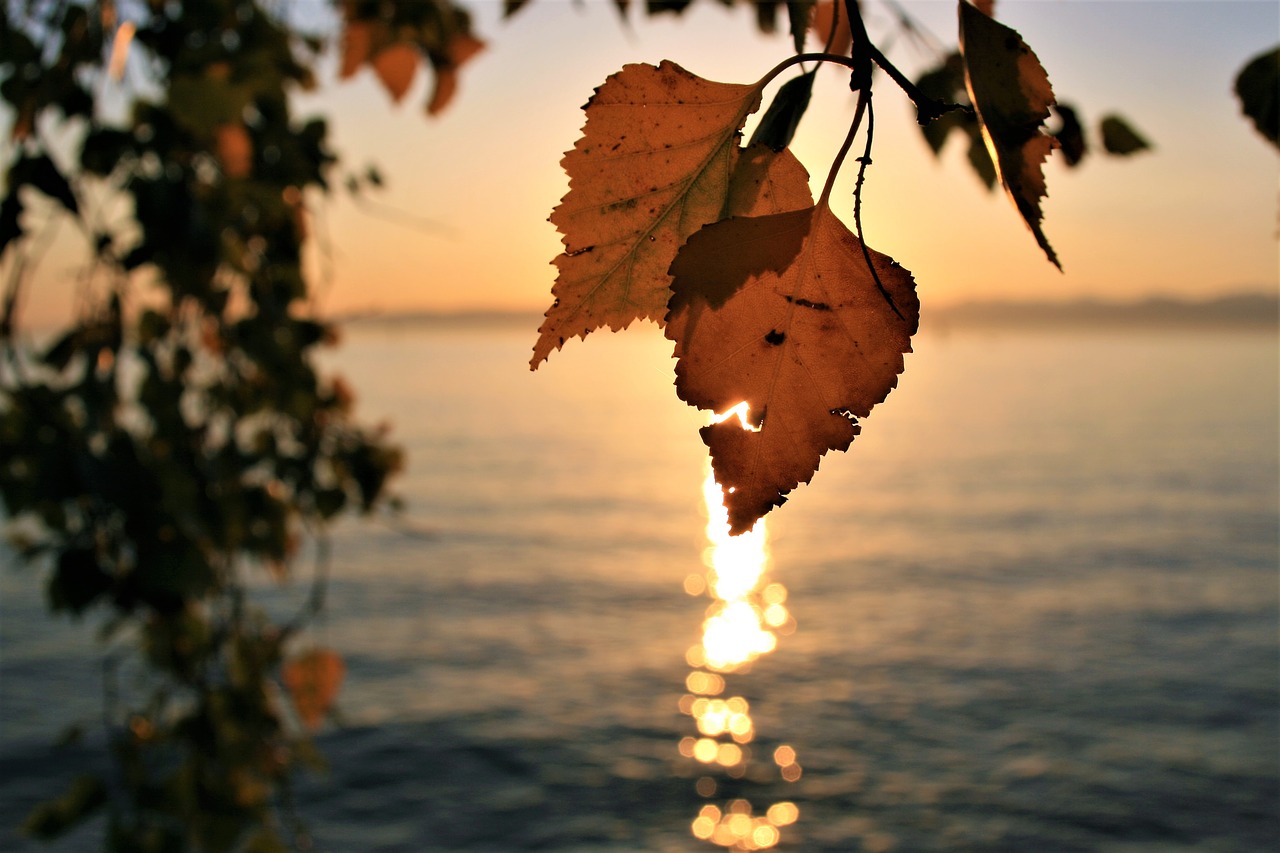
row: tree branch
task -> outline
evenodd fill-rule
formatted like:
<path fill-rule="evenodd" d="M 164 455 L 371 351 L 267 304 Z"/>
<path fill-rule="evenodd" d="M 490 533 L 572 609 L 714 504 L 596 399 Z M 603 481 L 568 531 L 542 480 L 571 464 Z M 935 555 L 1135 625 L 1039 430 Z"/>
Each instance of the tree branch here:
<path fill-rule="evenodd" d="M 854 75 L 850 85 L 853 92 L 870 85 L 870 68 L 873 63 L 886 73 L 903 91 L 916 106 L 918 124 L 924 126 L 946 113 L 956 110 L 971 111 L 969 107 L 930 98 L 918 89 L 879 49 L 870 39 L 863 20 L 858 0 L 845 0 L 853 41 Z M 865 73 L 865 80 L 858 76 Z"/>

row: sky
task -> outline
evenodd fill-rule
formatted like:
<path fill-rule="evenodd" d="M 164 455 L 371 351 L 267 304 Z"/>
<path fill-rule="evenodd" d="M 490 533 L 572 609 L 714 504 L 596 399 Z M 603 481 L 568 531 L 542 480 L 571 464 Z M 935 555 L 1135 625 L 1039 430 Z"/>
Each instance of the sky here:
<path fill-rule="evenodd" d="M 1231 88 L 1236 73 L 1248 59 L 1280 42 L 1280 5 L 1273 0 L 1200 2 L 999 0 L 996 17 L 1019 31 L 1044 64 L 1059 100 L 1073 104 L 1091 126 L 1106 113 L 1118 112 L 1156 145 L 1133 159 L 1092 155 L 1075 171 L 1050 161 L 1044 228 L 1066 272 L 1050 265 L 1006 197 L 986 191 L 966 164 L 963 144 L 955 140 L 935 159 L 916 128 L 909 102 L 887 77 L 876 80 L 876 140 L 864 195 L 863 222 L 867 242 L 913 271 L 925 306 L 993 298 L 1064 300 L 1083 297 L 1126 299 L 1158 294 L 1191 297 L 1279 288 L 1280 157 L 1241 115 Z M 424 110 L 431 80 L 423 68 L 403 102 L 395 104 L 367 68 L 350 80 L 338 81 L 334 61 L 324 63 L 320 91 L 299 99 L 298 111 L 328 116 L 334 145 L 352 171 L 376 163 L 388 186 L 359 204 L 341 191 L 310 199 L 323 248 L 311 257 L 326 312 L 489 309 L 542 311 L 549 306 L 560 237 L 545 219 L 568 187 L 558 161 L 581 133 L 583 105 L 596 87 L 625 63 L 672 60 L 704 78 L 725 82 L 752 83 L 792 51 L 782 18 L 777 36 L 758 34 L 752 9 L 699 0 L 682 16 L 645 17 L 637 2 L 624 26 L 611 0 L 535 0 L 504 22 L 499 0 L 465 0 L 488 47 L 463 69 L 458 97 L 442 115 L 429 119 Z M 844 71 L 824 70 L 793 149 L 809 170 L 816 196 L 854 111 Z M 893 35 L 893 18 L 880 0 L 863 0 L 872 37 L 910 77 L 936 63 L 937 56 Z M 900 5 L 950 49 L 956 42 L 956 5 L 946 0 L 901 0 Z M 851 225 L 854 168 L 844 167 L 833 197 L 833 208 Z M 32 320 L 51 309 L 38 296 L 27 309 Z"/>

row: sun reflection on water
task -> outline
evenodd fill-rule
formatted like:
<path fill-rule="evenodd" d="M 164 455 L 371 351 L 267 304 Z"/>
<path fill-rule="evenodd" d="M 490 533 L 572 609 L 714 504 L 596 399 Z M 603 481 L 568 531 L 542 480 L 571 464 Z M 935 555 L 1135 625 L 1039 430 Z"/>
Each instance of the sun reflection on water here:
<path fill-rule="evenodd" d="M 706 574 L 689 576 L 684 585 L 689 595 L 711 597 L 703 623 L 701 641 L 689 649 L 686 658 L 692 670 L 685 679 L 688 692 L 680 700 L 680 711 L 694 719 L 697 734 L 680 739 L 679 754 L 705 767 L 696 785 L 699 796 L 714 798 L 722 786 L 712 774 L 722 774 L 732 780 L 743 780 L 754 757 L 750 744 L 757 736 L 748 701 L 742 696 L 725 696 L 728 674 L 748 672 L 754 660 L 775 650 L 779 637 L 794 632 L 795 622 L 786 606 L 787 592 L 782 584 L 768 581 L 769 556 L 767 526 L 762 518 L 750 532 L 732 538 L 720 488 L 709 471 L 702 487 L 708 516 L 706 531 L 709 544 L 702 555 Z M 737 798 L 720 805 L 704 804 L 690 827 L 695 837 L 732 850 L 761 850 L 775 847 L 781 840 L 781 828 L 795 823 L 800 813 L 794 802 L 777 802 L 760 815 L 747 799 Z M 793 747 L 778 745 L 765 769 L 787 782 L 796 782 L 802 773 Z M 763 775 L 753 767 L 753 778 Z"/>

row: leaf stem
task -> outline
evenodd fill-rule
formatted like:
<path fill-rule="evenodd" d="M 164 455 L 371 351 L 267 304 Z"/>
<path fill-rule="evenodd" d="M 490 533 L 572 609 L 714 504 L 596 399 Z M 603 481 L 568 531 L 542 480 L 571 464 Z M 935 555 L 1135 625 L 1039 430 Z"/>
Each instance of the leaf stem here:
<path fill-rule="evenodd" d="M 953 111 L 972 111 L 971 107 L 933 99 L 925 95 L 868 40 L 862 44 L 873 62 L 888 74 L 917 107 L 917 123 L 923 126 L 945 113 Z M 754 85 L 762 90 L 780 74 L 791 66 L 812 61 L 834 63 L 851 69 L 855 74 L 866 66 L 854 58 L 825 52 L 795 54 L 780 62 L 769 71 Z"/>
<path fill-rule="evenodd" d="M 853 59 L 841 55 L 822 52 L 796 54 L 780 62 L 768 72 L 755 84 L 755 88 L 763 89 L 775 78 L 789 67 L 805 62 L 815 61 L 820 62 L 830 62 L 852 68 L 856 67 Z"/>
<path fill-rule="evenodd" d="M 879 291 L 899 319 L 906 320 L 893 298 L 883 284 L 873 263 L 869 249 L 864 238 L 861 220 L 862 193 L 867 167 L 872 163 L 871 154 L 874 132 L 874 111 L 869 90 L 866 94 L 867 133 L 864 154 L 858 158 L 859 168 L 854 191 L 854 220 L 856 233 L 866 265 Z"/>
<path fill-rule="evenodd" d="M 822 191 L 816 206 L 829 205 L 829 198 L 837 175 L 852 144 L 870 102 L 870 93 L 869 89 L 863 89 L 859 93 L 856 109 L 850 128 L 831 166 Z"/>

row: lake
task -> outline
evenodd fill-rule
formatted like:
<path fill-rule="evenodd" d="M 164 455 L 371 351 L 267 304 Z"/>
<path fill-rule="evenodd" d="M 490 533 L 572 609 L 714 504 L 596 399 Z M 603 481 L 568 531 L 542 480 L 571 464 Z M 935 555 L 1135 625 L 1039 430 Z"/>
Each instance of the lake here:
<path fill-rule="evenodd" d="M 333 534 L 328 609 L 305 639 L 340 650 L 349 666 L 338 720 L 318 738 L 333 768 L 302 780 L 296 798 L 320 851 L 351 851 L 704 851 L 727 847 L 808 851 L 1264 851 L 1280 836 L 1280 583 L 1280 370 L 1274 333 L 967 329 L 918 336 L 899 387 L 874 411 L 848 453 L 832 455 L 745 546 L 708 539 L 702 416 L 674 398 L 669 346 L 653 328 L 571 342 L 535 374 L 526 369 L 535 324 L 355 324 L 327 361 L 351 383 L 367 420 L 387 420 L 409 455 L 400 516 L 340 524 Z M 50 620 L 35 576 L 0 559 L 0 820 L 6 828 L 60 786 L 77 762 L 101 762 L 99 670 L 93 652 L 94 621 Z M 314 567 L 301 559 L 296 586 L 258 590 L 271 607 L 299 606 Z M 0 833 L 0 847 L 17 851 L 87 849 L 98 825 L 49 848 Z M 90 727 L 85 744 L 60 751 L 47 744 L 75 721 Z"/>

